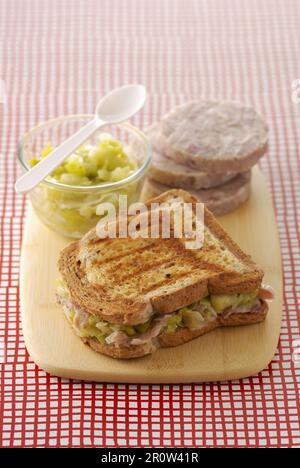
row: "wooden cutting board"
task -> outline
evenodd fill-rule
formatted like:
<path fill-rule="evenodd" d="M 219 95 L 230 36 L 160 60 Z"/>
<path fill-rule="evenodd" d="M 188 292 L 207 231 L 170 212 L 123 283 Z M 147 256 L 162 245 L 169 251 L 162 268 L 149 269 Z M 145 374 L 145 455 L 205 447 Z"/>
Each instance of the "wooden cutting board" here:
<path fill-rule="evenodd" d="M 271 198 L 261 173 L 256 167 L 253 172 L 252 191 L 251 198 L 241 208 L 219 219 L 221 223 L 243 249 L 252 256 L 264 269 L 266 273 L 264 281 L 272 285 L 276 291 L 276 300 L 270 304 L 270 309 L 267 319 L 264 323 L 251 326 L 219 329 L 176 348 L 164 348 L 147 357 L 127 361 L 117 360 L 95 353 L 75 335 L 54 300 L 55 289 L 54 284 L 57 273 L 56 263 L 59 252 L 69 241 L 54 233 L 39 221 L 33 211 L 29 211 L 25 226 L 21 263 L 21 311 L 25 341 L 29 353 L 38 366 L 51 374 L 67 378 L 112 382 L 151 383 L 178 383 L 216 381 L 241 378 L 253 375 L 264 369 L 272 359 L 277 347 L 280 330 L 282 310 L 282 278 L 280 250 L 277 230 Z"/>

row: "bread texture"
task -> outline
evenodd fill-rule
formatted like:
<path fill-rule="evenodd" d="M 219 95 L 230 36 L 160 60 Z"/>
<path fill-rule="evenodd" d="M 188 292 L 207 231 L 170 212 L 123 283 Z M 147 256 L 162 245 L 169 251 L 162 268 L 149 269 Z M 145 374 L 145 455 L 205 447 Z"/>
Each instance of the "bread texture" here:
<path fill-rule="evenodd" d="M 94 338 L 83 339 L 83 341 L 95 351 L 114 358 L 123 359 L 128 359 L 146 356 L 146 355 L 151 354 L 161 347 L 175 347 L 183 344 L 210 332 L 215 329 L 220 327 L 243 326 L 255 324 L 262 322 L 265 320 L 268 310 L 268 306 L 266 302 L 263 302 L 261 312 L 234 314 L 229 317 L 220 316 L 214 321 L 208 322 L 199 330 L 190 330 L 187 328 L 181 328 L 173 333 L 168 334 L 164 333 L 144 344 L 135 346 L 131 346 L 127 348 L 123 347 L 118 347 L 114 345 L 102 344 Z"/>
<path fill-rule="evenodd" d="M 219 186 L 234 178 L 238 174 L 233 172 L 213 173 L 207 173 L 200 170 L 190 168 L 190 167 L 185 164 L 181 164 L 168 157 L 161 151 L 159 142 L 161 141 L 162 137 L 160 128 L 161 126 L 160 121 L 146 130 L 146 133 L 152 145 L 152 163 L 149 172 L 150 178 L 170 188 L 181 188 L 191 190 L 207 189 L 213 187 Z"/>
<path fill-rule="evenodd" d="M 230 213 L 246 202 L 250 195 L 251 189 L 251 171 L 249 171 L 236 175 L 234 178 L 219 186 L 207 189 L 197 190 L 190 190 L 190 192 L 193 196 L 197 197 L 199 201 L 203 202 L 210 211 L 216 216 L 221 216 Z M 144 186 L 141 198 L 144 200 L 154 197 L 168 190 L 168 187 L 152 179 L 151 174 L 150 173 L 150 178 L 148 178 Z"/>
<path fill-rule="evenodd" d="M 71 244 L 61 251 L 58 261 L 58 268 L 75 307 L 99 317 L 103 320 L 116 324 L 127 325 L 137 325 L 145 322 L 155 314 L 166 314 L 199 300 L 210 294 L 231 294 L 248 292 L 260 287 L 263 276 L 263 272 L 248 255 L 244 253 L 223 229 L 210 211 L 205 208 L 204 215 L 205 224 L 204 243 L 202 248 L 191 250 L 185 248 L 185 239 L 169 238 L 151 238 L 99 239 L 95 228 L 85 235 L 82 240 Z M 194 211 L 198 200 L 187 192 L 180 190 L 171 190 L 146 203 L 150 209 L 151 203 L 191 203 Z"/>
<path fill-rule="evenodd" d="M 210 173 L 239 172 L 245 172 L 253 166 L 267 150 L 268 142 L 268 129 L 265 120 L 251 107 L 245 106 L 237 102 L 223 101 L 201 100 L 203 101 L 193 101 L 177 107 L 161 119 L 161 131 L 158 141 L 159 150 L 164 154 L 180 164 L 186 164 L 191 168 Z"/>

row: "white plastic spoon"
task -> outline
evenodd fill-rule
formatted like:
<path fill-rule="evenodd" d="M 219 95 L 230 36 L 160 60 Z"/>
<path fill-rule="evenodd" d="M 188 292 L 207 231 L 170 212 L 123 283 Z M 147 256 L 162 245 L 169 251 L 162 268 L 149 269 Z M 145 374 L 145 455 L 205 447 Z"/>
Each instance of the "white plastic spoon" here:
<path fill-rule="evenodd" d="M 146 97 L 146 92 L 144 86 L 140 85 L 127 85 L 116 89 L 107 94 L 98 104 L 96 109 L 95 118 L 90 122 L 56 148 L 52 153 L 23 175 L 16 181 L 15 187 L 16 193 L 25 193 L 30 191 L 35 187 L 53 171 L 97 130 L 109 124 L 115 124 L 125 121 L 136 113 L 143 107 Z"/>

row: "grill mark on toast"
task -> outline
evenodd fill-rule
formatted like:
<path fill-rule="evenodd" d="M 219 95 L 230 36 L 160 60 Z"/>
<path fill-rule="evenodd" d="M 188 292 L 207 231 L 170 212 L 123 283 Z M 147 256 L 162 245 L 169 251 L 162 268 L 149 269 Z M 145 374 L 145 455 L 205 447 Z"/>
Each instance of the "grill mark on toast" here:
<path fill-rule="evenodd" d="M 117 259 L 122 259 L 128 256 L 131 256 L 139 252 L 143 252 L 148 250 L 156 244 L 155 240 L 147 245 L 135 248 L 136 249 L 128 249 L 127 251 L 109 258 L 101 260 L 100 259 L 95 261 L 94 265 L 100 266 L 104 264 L 108 264 L 112 262 Z"/>
<path fill-rule="evenodd" d="M 181 265 L 184 269 L 178 272 L 173 271 L 169 274 L 169 268 L 175 265 L 174 259 L 167 262 L 164 260 L 144 266 L 141 266 L 139 270 L 134 271 L 129 274 L 124 274 L 122 277 L 111 275 L 110 280 L 115 283 L 115 286 L 125 286 L 133 278 L 136 280 L 130 285 L 136 287 L 136 292 L 137 294 L 151 291 L 157 289 L 163 285 L 169 286 L 176 283 L 180 278 L 189 274 L 195 274 L 195 272 L 199 271 L 199 276 L 220 272 L 224 270 L 215 267 L 215 265 L 203 261 L 200 266 L 192 257 L 188 257 L 185 261 L 185 263 Z M 140 277 L 148 273 L 152 270 L 159 270 L 163 277 L 157 281 L 152 281 L 149 279 L 148 287 L 141 287 L 141 281 Z"/>
<path fill-rule="evenodd" d="M 169 287 L 175 284 L 182 278 L 187 277 L 187 271 L 185 270 L 176 273 L 172 273 L 172 277 L 161 278 L 161 280 L 151 284 L 147 287 L 142 287 L 140 290 L 141 293 L 146 294 L 152 291 L 159 289 L 163 286 Z M 226 270 L 217 267 L 213 264 L 208 263 L 203 261 L 200 266 L 199 263 L 190 262 L 190 266 L 189 273 L 195 274 L 195 272 L 199 271 L 199 277 L 204 276 L 204 277 L 211 276 L 215 273 L 219 273 L 226 272 Z"/>
<path fill-rule="evenodd" d="M 148 294 L 147 293 L 156 291 L 156 290 L 161 288 L 164 284 L 167 288 L 168 287 L 173 284 L 174 284 L 183 277 L 185 277 L 187 276 L 187 272 L 186 271 L 182 271 L 172 278 L 172 282 L 168 282 L 162 278 L 162 280 L 151 285 L 148 286 L 150 287 L 142 287 L 140 292 L 144 294 Z M 175 282 L 174 280 L 175 278 Z"/>
<path fill-rule="evenodd" d="M 120 249 L 120 252 L 115 255 L 111 256 L 106 252 L 103 257 L 96 260 L 92 262 L 94 266 L 96 265 L 100 267 L 104 264 L 108 264 L 120 259 L 120 260 L 130 256 L 134 256 L 139 253 L 142 253 L 153 248 L 155 249 L 156 245 L 163 245 L 162 242 L 164 243 L 168 241 L 168 247 L 174 248 L 174 244 L 178 253 L 180 250 L 184 256 L 188 255 L 193 256 L 197 256 L 197 253 L 194 254 L 193 251 L 190 251 L 184 247 L 182 242 L 177 239 L 172 238 L 170 239 L 157 239 L 150 241 L 147 238 L 147 244 L 139 246 L 134 246 L 134 243 L 138 243 L 136 239 L 132 240 L 131 245 L 127 246 L 124 250 Z M 202 249 L 202 254 L 209 255 L 210 251 L 214 254 L 218 253 L 215 245 L 204 245 Z M 116 241 L 112 239 L 106 241 L 101 250 L 105 251 L 105 247 L 112 244 Z M 143 243 L 146 239 L 140 239 L 140 242 Z M 129 241 L 128 238 L 125 243 Z M 244 262 L 238 261 L 242 264 Z M 90 249 L 93 251 L 95 249 Z M 198 261 L 200 260 L 198 256 Z"/>
<path fill-rule="evenodd" d="M 156 269 L 162 274 L 165 269 L 167 274 L 157 284 L 164 282 L 171 284 L 176 280 L 176 272 L 172 271 L 172 277 L 167 276 L 169 267 L 174 266 L 175 261 L 181 271 L 184 269 L 186 275 L 197 270 L 205 272 L 209 271 L 214 273 L 227 271 L 223 267 L 214 263 L 197 257 L 189 250 L 184 247 L 183 243 L 173 239 L 168 239 L 165 244 L 163 254 L 161 249 L 162 247 L 161 243 L 154 242 L 146 246 L 140 247 L 136 249 L 132 249 L 120 256 L 116 256 L 108 260 L 94 263 L 94 268 L 103 266 L 102 271 L 103 275 L 108 277 L 111 282 L 118 286 L 126 285 L 132 278 L 136 278 L 137 280 L 132 282 L 136 284 L 137 290 L 137 294 L 140 289 L 138 283 L 139 283 L 138 278 L 146 273 Z M 149 258 L 144 258 L 139 256 L 140 253 L 151 251 Z M 158 261 L 154 261 L 157 256 L 156 250 L 159 250 L 158 254 L 165 255 L 165 257 Z M 122 260 L 114 264 L 111 263 L 120 259 Z M 151 289 L 151 278 L 149 278 L 150 283 L 149 286 Z M 99 277 L 101 274 L 101 267 L 99 270 Z M 130 259 L 126 263 L 126 257 Z M 152 284 L 156 284 L 153 280 Z"/>
<path fill-rule="evenodd" d="M 150 262 L 147 264 L 143 263 L 140 265 L 129 265 L 130 272 L 126 272 L 126 268 L 123 268 L 119 265 L 104 273 L 115 285 L 119 285 L 126 284 L 129 280 L 140 277 L 142 275 L 153 270 L 159 270 L 162 268 L 168 268 L 174 264 L 174 260 L 170 259 L 161 259 L 155 262 Z M 121 272 L 124 271 L 124 273 Z"/>
<path fill-rule="evenodd" d="M 142 254 L 148 251 L 153 250 L 153 255 L 156 254 L 155 250 L 159 250 L 161 254 L 169 253 L 170 248 L 177 249 L 177 253 L 181 248 L 181 243 L 176 239 L 174 243 L 174 239 L 155 239 L 150 241 L 145 245 L 134 247 L 130 247 L 125 251 L 122 252 L 122 249 L 118 255 L 111 256 L 107 258 L 100 259 L 93 262 L 93 266 L 97 266 L 106 265 L 115 261 L 115 260 L 119 260 L 126 259 L 126 257 L 137 257 L 136 261 L 138 261 L 138 254 Z M 120 266 L 123 264 L 120 262 Z M 127 262 L 123 262 L 124 265 Z M 127 263 L 130 265 L 130 262 Z"/>
<path fill-rule="evenodd" d="M 104 265 L 108 265 L 108 267 L 105 272 L 106 274 L 113 273 L 117 273 L 118 278 L 114 277 L 112 278 L 122 280 L 122 277 L 130 278 L 150 270 L 166 264 L 170 266 L 176 257 L 178 261 L 183 261 L 182 255 L 186 249 L 178 241 L 174 242 L 174 240 L 167 239 L 162 250 L 161 241 L 157 242 L 154 242 L 150 245 L 135 249 L 133 249 L 121 256 L 117 256 L 106 262 L 100 262 Z M 150 256 L 149 258 L 138 255 L 148 251 L 150 251 Z M 111 270 L 109 269 L 109 264 L 113 262 L 113 260 L 119 260 L 119 259 L 123 260 L 111 266 Z M 126 267 L 130 269 L 129 273 L 124 272 L 124 276 L 119 273 Z M 159 254 L 161 258 L 158 262 L 154 260 Z M 100 266 L 99 262 L 95 262 L 95 265 Z M 129 257 L 129 261 L 125 262 L 127 257 Z"/>
<path fill-rule="evenodd" d="M 174 264 L 175 263 L 171 260 L 167 262 L 164 260 L 160 260 L 159 262 L 153 263 L 146 266 L 140 266 L 140 269 L 129 274 L 124 275 L 124 277 L 119 279 L 121 279 L 126 278 L 126 281 L 132 278 L 137 278 L 147 272 L 150 272 L 151 270 L 158 269 L 163 266 L 164 268 L 168 268 Z M 166 277 L 165 282 L 168 278 Z M 122 284 L 122 281 L 121 283 L 118 284 Z"/>
<path fill-rule="evenodd" d="M 107 238 L 103 239 L 99 237 L 91 239 L 90 239 L 88 243 L 93 246 L 94 246 L 101 243 L 102 242 L 104 244 L 110 244 L 115 241 L 113 240 L 115 239 Z"/>

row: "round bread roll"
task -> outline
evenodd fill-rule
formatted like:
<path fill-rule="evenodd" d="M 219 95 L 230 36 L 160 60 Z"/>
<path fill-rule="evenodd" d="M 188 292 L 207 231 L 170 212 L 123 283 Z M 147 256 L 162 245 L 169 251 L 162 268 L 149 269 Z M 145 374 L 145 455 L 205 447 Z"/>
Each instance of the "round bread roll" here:
<path fill-rule="evenodd" d="M 146 132 L 153 147 L 152 158 L 152 163 L 149 171 L 151 178 L 158 182 L 174 188 L 193 189 L 206 189 L 220 185 L 234 178 L 238 173 L 229 173 L 225 172 L 221 174 L 211 173 L 206 173 L 189 167 L 189 166 L 181 164 L 167 157 L 159 150 L 160 128 L 160 122 L 152 125 Z"/>
<path fill-rule="evenodd" d="M 191 168 L 211 173 L 236 172 L 245 172 L 251 168 L 267 150 L 268 129 L 265 121 L 252 107 L 248 107 L 236 102 L 203 100 L 190 102 L 176 108 L 161 119 L 161 135 L 159 139 L 160 150 L 167 156 L 179 163 L 186 164 Z"/>
<path fill-rule="evenodd" d="M 230 181 L 220 186 L 214 188 L 199 190 L 189 190 L 190 193 L 199 199 L 199 201 L 204 203 L 209 210 L 216 216 L 222 216 L 236 209 L 248 199 L 250 194 L 251 176 L 251 171 L 249 171 L 238 175 Z M 148 177 L 144 186 L 141 198 L 142 202 L 154 197 L 170 189 L 170 187 L 159 183 Z"/>

